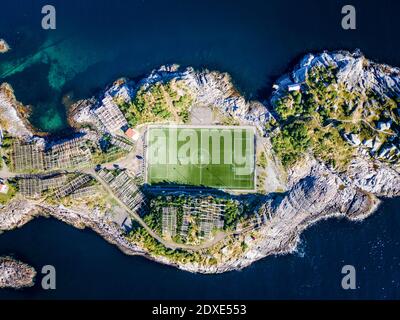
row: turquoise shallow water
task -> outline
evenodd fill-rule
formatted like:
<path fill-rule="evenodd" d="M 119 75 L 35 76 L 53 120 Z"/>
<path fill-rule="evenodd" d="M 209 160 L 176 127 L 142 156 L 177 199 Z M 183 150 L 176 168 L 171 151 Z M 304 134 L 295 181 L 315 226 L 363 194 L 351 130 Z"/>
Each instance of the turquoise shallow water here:
<path fill-rule="evenodd" d="M 312 51 L 360 48 L 369 57 L 394 65 L 400 65 L 400 59 L 396 52 L 397 42 L 392 39 L 392 25 L 394 17 L 390 8 L 391 1 L 381 1 L 379 6 L 364 3 L 358 7 L 358 30 L 345 32 L 340 25 L 341 1 L 330 1 L 324 4 L 314 1 L 293 2 L 291 7 L 288 2 L 251 0 L 247 1 L 183 1 L 179 0 L 161 1 L 157 0 L 137 1 L 114 0 L 111 6 L 108 1 L 53 1 L 57 11 L 57 30 L 45 31 L 40 28 L 41 8 L 45 1 L 17 0 L 1 5 L 11 14 L 0 21 L 0 34 L 9 40 L 13 50 L 0 57 L 0 79 L 8 81 L 14 85 L 18 98 L 25 103 L 33 105 L 32 123 L 44 130 L 56 131 L 66 127 L 65 108 L 61 103 L 63 94 L 73 92 L 76 98 L 87 97 L 117 78 L 123 76 L 139 76 L 163 64 L 176 63 L 225 71 L 229 72 L 240 89 L 247 97 L 268 97 L 272 82 L 305 53 Z"/>
<path fill-rule="evenodd" d="M 15 0 L 2 4 L 2 11 L 10 13 L 0 19 L 0 37 L 5 37 L 12 47 L 12 51 L 0 57 L 0 81 L 7 81 L 12 84 L 19 99 L 33 106 L 32 123 L 40 129 L 58 132 L 67 128 L 65 107 L 62 103 L 62 96 L 72 92 L 75 99 L 90 96 L 118 77 L 124 76 L 137 77 L 163 64 L 176 63 L 230 72 L 240 90 L 248 97 L 268 97 L 272 82 L 307 52 L 313 51 L 360 48 L 369 58 L 400 67 L 399 44 L 393 37 L 399 10 L 397 1 L 352 1 L 357 9 L 357 31 L 343 31 L 340 26 L 340 10 L 346 1 L 234 1 L 195 1 L 169 0 L 124 1 L 88 0 L 52 1 L 57 10 L 57 31 L 45 31 L 40 28 L 40 9 L 48 1 L 36 0 Z M 43 264 L 54 264 L 57 269 L 59 282 L 55 292 L 44 291 L 38 286 L 22 292 L 0 291 L 0 298 L 257 298 L 399 298 L 399 249 L 400 241 L 399 200 L 391 200 L 386 203 L 377 214 L 362 223 L 332 220 L 318 224 L 305 233 L 298 254 L 265 259 L 242 271 L 215 276 L 194 275 L 156 264 L 139 257 L 127 257 L 92 232 L 77 230 L 53 220 L 39 219 L 18 230 L 0 235 L 0 253 L 14 253 L 39 269 Z M 341 268 L 344 264 L 354 264 L 357 269 L 359 289 L 345 292 L 340 288 Z"/>

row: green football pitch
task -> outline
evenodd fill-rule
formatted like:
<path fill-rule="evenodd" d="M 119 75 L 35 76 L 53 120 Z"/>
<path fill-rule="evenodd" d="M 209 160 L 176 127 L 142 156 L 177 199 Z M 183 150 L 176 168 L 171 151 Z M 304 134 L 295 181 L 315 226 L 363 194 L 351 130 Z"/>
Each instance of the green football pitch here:
<path fill-rule="evenodd" d="M 147 135 L 147 181 L 150 185 L 159 184 L 173 184 L 212 187 L 223 189 L 254 190 L 254 168 L 255 148 L 254 131 L 253 127 L 197 127 L 179 126 L 177 127 L 149 127 Z"/>

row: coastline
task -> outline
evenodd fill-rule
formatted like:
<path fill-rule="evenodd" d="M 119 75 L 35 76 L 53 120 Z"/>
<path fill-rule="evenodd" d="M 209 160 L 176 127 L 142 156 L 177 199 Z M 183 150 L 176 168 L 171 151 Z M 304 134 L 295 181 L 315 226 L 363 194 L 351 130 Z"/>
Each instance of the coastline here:
<path fill-rule="evenodd" d="M 12 257 L 8 256 L 0 256 L 0 289 L 5 288 L 20 289 L 33 286 L 36 273 L 35 269 L 27 264 L 17 260 Z"/>
<path fill-rule="evenodd" d="M 12 86 L 6 82 L 0 84 L 0 120 L 3 124 L 3 129 L 8 130 L 17 136 L 24 136 L 28 137 L 37 136 L 43 137 L 44 136 L 48 136 L 49 134 L 40 131 L 33 127 L 29 120 L 29 118 L 31 111 L 29 106 L 26 106 L 19 102 L 15 96 Z M 5 122 L 9 125 L 4 126 Z"/>
<path fill-rule="evenodd" d="M 127 255 L 142 255 L 157 262 L 174 266 L 186 271 L 204 273 L 220 273 L 233 270 L 239 270 L 258 260 L 270 255 L 289 254 L 297 248 L 301 232 L 319 221 L 332 218 L 345 217 L 350 220 L 360 221 L 374 213 L 379 206 L 380 201 L 375 194 L 384 197 L 395 197 L 400 195 L 400 173 L 389 166 L 374 163 L 376 168 L 363 172 L 370 161 L 362 153 L 352 163 L 355 173 L 358 177 L 356 182 L 345 174 L 336 172 L 311 157 L 304 167 L 296 167 L 288 174 L 287 189 L 279 198 L 268 197 L 262 208 L 264 214 L 273 217 L 268 223 L 255 231 L 258 237 L 256 240 L 248 240 L 248 250 L 241 258 L 229 259 L 215 266 L 204 266 L 196 264 L 179 264 L 160 256 L 154 256 L 145 249 L 130 242 L 121 234 L 117 227 L 112 227 L 105 221 L 87 212 L 79 212 L 58 206 L 37 205 L 26 200 L 19 218 L 15 219 L 15 212 L 21 210 L 21 205 L 16 205 L 13 209 L 5 207 L 1 210 L 11 214 L 0 222 L 0 230 L 11 230 L 16 227 L 20 227 L 38 215 L 52 216 L 77 228 L 89 227 L 109 242 L 115 245 Z M 264 111 L 259 102 L 247 102 L 229 85 L 230 77 L 209 71 L 202 73 L 207 79 L 210 92 L 202 93 L 199 99 L 201 103 L 215 103 L 217 95 L 220 109 L 234 118 L 250 123 L 265 135 L 263 123 L 271 117 L 271 112 L 266 106 Z M 192 76 L 199 74 L 190 68 L 181 75 L 175 67 L 154 71 L 144 82 L 146 86 L 165 77 L 187 77 L 183 80 L 190 84 L 193 91 L 200 90 L 193 82 Z M 31 137 L 38 134 L 31 130 L 26 119 L 18 111 L 15 97 L 7 102 L 8 110 L 4 108 L 3 112 L 16 111 L 11 113 L 18 129 L 16 131 L 18 135 Z M 76 116 L 82 116 L 88 104 L 74 110 L 73 114 L 69 115 L 70 123 L 76 124 L 83 121 Z M 293 73 L 307 67 L 308 57 Z M 329 60 L 330 56 L 325 53 L 318 57 L 319 61 Z M 375 177 L 375 185 L 370 187 L 370 175 Z M 358 58 L 359 53 L 355 53 L 353 57 Z M 343 184 L 344 189 L 340 190 Z"/>

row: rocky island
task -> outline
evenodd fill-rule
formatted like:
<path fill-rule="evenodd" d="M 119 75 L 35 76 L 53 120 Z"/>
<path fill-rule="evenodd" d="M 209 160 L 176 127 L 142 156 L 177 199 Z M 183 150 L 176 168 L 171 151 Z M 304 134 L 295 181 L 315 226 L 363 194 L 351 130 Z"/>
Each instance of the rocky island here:
<path fill-rule="evenodd" d="M 30 126 L 21 106 L 8 83 L 0 85 L 0 114 L 2 163 L 0 173 L 0 230 L 5 231 L 20 227 L 37 216 L 51 216 L 80 228 L 89 227 L 127 254 L 139 255 L 192 272 L 217 273 L 244 268 L 255 261 L 270 255 L 285 254 L 295 250 L 301 233 L 312 224 L 322 219 L 341 217 L 351 220 L 363 220 L 375 211 L 381 198 L 398 196 L 400 192 L 400 69 L 372 62 L 358 52 L 337 51 L 306 55 L 289 74 L 278 78 L 268 101 L 248 101 L 236 90 L 228 74 L 206 70 L 199 71 L 174 65 L 155 70 L 141 80 L 119 79 L 94 97 L 76 102 L 69 110 L 69 122 L 76 132 L 68 138 L 61 139 L 40 133 Z"/>
<path fill-rule="evenodd" d="M 10 49 L 9 45 L 8 44 L 4 39 L 0 39 L 0 53 L 5 53 L 9 51 Z"/>
<path fill-rule="evenodd" d="M 0 257 L 0 288 L 7 288 L 20 289 L 26 287 L 30 287 L 34 285 L 34 279 L 36 275 L 36 272 L 34 268 L 26 264 L 11 257 L 6 256 L 4 257 Z"/>

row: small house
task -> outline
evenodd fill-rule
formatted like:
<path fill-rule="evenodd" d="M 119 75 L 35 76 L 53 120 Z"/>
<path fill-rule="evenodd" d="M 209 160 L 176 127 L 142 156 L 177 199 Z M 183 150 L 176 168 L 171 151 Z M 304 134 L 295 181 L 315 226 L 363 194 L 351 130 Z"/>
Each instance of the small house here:
<path fill-rule="evenodd" d="M 139 135 L 140 136 L 138 131 L 131 128 L 127 128 L 124 132 L 126 136 L 130 139 L 134 141 L 137 141 L 139 139 Z"/>
<path fill-rule="evenodd" d="M 289 85 L 288 86 L 288 90 L 289 92 L 300 91 L 301 87 L 300 84 L 291 84 Z"/>

